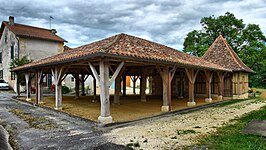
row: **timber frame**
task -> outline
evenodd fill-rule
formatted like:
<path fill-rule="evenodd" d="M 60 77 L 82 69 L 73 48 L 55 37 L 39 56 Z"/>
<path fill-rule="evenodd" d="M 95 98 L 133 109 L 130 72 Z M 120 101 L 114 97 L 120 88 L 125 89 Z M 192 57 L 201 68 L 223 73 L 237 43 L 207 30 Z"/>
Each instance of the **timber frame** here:
<path fill-rule="evenodd" d="M 196 104 L 194 97 L 199 92 L 203 92 L 207 102 L 211 102 L 213 96 L 212 91 L 218 88 L 218 96 L 221 100 L 223 97 L 224 79 L 226 75 L 231 73 L 231 69 L 226 69 L 217 65 L 212 64 L 193 56 L 179 52 L 170 48 L 149 42 L 127 35 L 122 34 L 114 37 L 114 41 L 109 44 L 102 46 L 98 52 L 86 54 L 80 53 L 80 56 L 76 56 L 76 53 L 84 51 L 83 49 L 71 50 L 54 56 L 54 57 L 42 60 L 20 67 L 14 68 L 13 71 L 17 73 L 24 73 L 28 92 L 30 88 L 30 76 L 35 73 L 37 88 L 36 99 L 37 99 L 36 103 L 42 103 L 42 79 L 47 74 L 52 74 L 55 87 L 55 109 L 59 110 L 63 108 L 62 101 L 62 82 L 69 73 L 74 76 L 76 80 L 75 90 L 76 92 L 75 97 L 78 98 L 85 95 L 84 88 L 84 83 L 88 76 L 93 76 L 93 88 L 94 102 L 98 101 L 96 97 L 96 81 L 100 88 L 100 95 L 101 111 L 98 121 L 102 124 L 111 123 L 113 120 L 110 109 L 110 96 L 109 89 L 112 83 L 115 82 L 115 88 L 114 101 L 111 103 L 118 104 L 121 102 L 119 100 L 121 89 L 124 97 L 126 94 L 125 78 L 129 75 L 135 84 L 138 79 L 140 80 L 140 101 L 144 103 L 148 100 L 146 96 L 147 80 L 151 83 L 149 88 L 152 95 L 157 95 L 162 98 L 162 102 L 161 111 L 172 111 L 172 99 L 188 97 L 187 106 L 195 106 Z M 110 54 L 110 52 L 114 52 L 119 48 L 113 48 L 112 51 L 108 49 L 115 44 L 120 45 L 119 40 L 134 41 L 127 45 L 140 43 L 153 44 L 150 51 L 154 50 L 157 45 L 159 53 L 161 49 L 165 49 L 166 53 L 161 55 L 166 55 L 168 52 L 172 54 L 162 59 L 155 58 L 157 51 L 150 54 L 146 51 L 142 51 L 150 57 L 143 56 L 139 57 L 135 57 L 124 54 Z M 82 86 L 82 95 L 79 94 L 79 86 L 80 82 Z M 63 59 L 60 57 L 71 56 L 75 54 L 75 57 L 71 57 Z M 205 87 L 205 90 L 198 91 L 199 87 Z M 195 61 L 185 61 L 188 58 Z M 123 88 L 121 88 L 121 82 L 123 82 Z M 134 45 L 136 49 L 142 46 L 142 45 L 138 47 Z M 179 62 L 180 58 L 185 60 Z M 27 100 L 31 97 L 27 95 Z M 49 59 L 54 59 L 53 61 L 49 61 Z M 134 85 L 134 94 L 136 94 Z M 135 52 L 137 56 L 139 52 Z M 182 58 L 184 54 L 186 58 Z M 173 61 L 169 61 L 170 57 Z M 149 58 L 154 56 L 154 59 Z"/>

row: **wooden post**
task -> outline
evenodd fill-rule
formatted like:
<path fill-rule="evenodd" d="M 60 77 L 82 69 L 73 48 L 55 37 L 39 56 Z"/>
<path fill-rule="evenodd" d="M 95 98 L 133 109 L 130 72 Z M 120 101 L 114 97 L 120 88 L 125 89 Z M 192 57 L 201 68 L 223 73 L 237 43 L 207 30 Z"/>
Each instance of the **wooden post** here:
<path fill-rule="evenodd" d="M 184 87 L 184 79 L 183 72 L 181 72 L 180 75 L 179 90 L 179 94 L 178 98 L 184 98 L 183 93 L 184 88 L 183 90 Z"/>
<path fill-rule="evenodd" d="M 114 73 L 110 80 L 109 79 L 109 64 L 107 61 L 103 60 L 101 60 L 99 64 L 100 75 L 99 76 L 94 66 L 90 63 L 89 64 L 90 67 L 94 76 L 98 82 L 100 86 L 100 92 L 101 110 L 101 114 L 98 118 L 98 122 L 102 124 L 110 123 L 112 122 L 112 118 L 110 114 L 110 101 L 109 96 L 110 98 L 109 92 L 109 88 L 118 75 L 124 64 L 124 62 L 121 62 Z"/>
<path fill-rule="evenodd" d="M 172 109 L 172 103 L 171 98 L 172 100 L 171 93 L 171 83 L 174 76 L 175 72 L 177 68 L 177 66 L 174 66 L 170 71 L 169 66 L 162 67 L 164 68 L 162 70 L 158 65 L 156 66 L 158 71 L 159 71 L 160 76 L 162 77 L 163 85 L 163 106 L 161 107 L 161 111 L 171 111 Z"/>
<path fill-rule="evenodd" d="M 133 83 L 133 94 L 136 94 L 136 82 L 139 77 L 137 76 L 132 76 L 130 77 Z"/>
<path fill-rule="evenodd" d="M 221 72 L 217 72 L 218 77 L 219 81 L 218 90 L 218 100 L 222 100 L 223 99 L 223 95 L 224 87 L 223 88 L 224 82 L 224 77 L 226 73 Z"/>
<path fill-rule="evenodd" d="M 26 89 L 26 101 L 30 101 L 31 100 L 30 95 L 31 90 L 30 87 L 31 89 L 30 84 L 30 73 L 25 73 Z"/>
<path fill-rule="evenodd" d="M 96 98 L 97 90 L 96 83 L 96 79 L 93 75 L 93 97 L 92 102 L 97 102 L 97 96 Z"/>
<path fill-rule="evenodd" d="M 115 91 L 114 100 L 114 104 L 120 104 L 119 96 L 120 97 L 119 95 L 121 91 L 121 77 L 118 76 L 115 80 Z"/>
<path fill-rule="evenodd" d="M 153 77 L 151 76 L 150 75 L 148 80 L 149 82 L 149 94 L 152 94 L 152 90 L 153 86 L 152 88 Z"/>
<path fill-rule="evenodd" d="M 240 78 L 240 72 L 238 72 L 237 75 L 237 93 L 239 97 L 241 95 L 241 91 Z"/>
<path fill-rule="evenodd" d="M 79 76 L 79 72 L 76 71 L 75 76 L 75 99 L 78 99 L 79 97 L 79 85 L 80 81 Z"/>
<path fill-rule="evenodd" d="M 199 70 L 197 70 L 195 71 L 194 69 L 190 68 L 185 68 L 186 73 L 188 78 L 189 92 L 189 101 L 187 103 L 188 106 L 195 106 L 196 104 L 196 102 L 194 100 L 194 86 L 196 78 L 197 75 Z"/>
<path fill-rule="evenodd" d="M 20 94 L 20 84 L 21 80 L 20 82 L 21 78 L 19 81 L 18 77 L 18 73 L 15 75 L 17 75 L 16 82 L 16 93 L 19 98 Z"/>
<path fill-rule="evenodd" d="M 43 72 L 44 71 L 40 70 L 39 71 L 38 70 L 36 74 L 37 78 L 37 82 L 36 86 L 37 84 L 36 88 L 37 87 L 36 91 L 37 101 L 38 105 L 39 103 L 43 103 L 43 92 L 42 87 L 44 75 L 43 77 Z"/>
<path fill-rule="evenodd" d="M 146 81 L 147 83 L 146 74 L 146 70 L 143 66 L 142 71 L 141 80 L 142 78 L 141 83 L 141 87 L 142 87 L 140 92 L 141 98 L 141 102 L 146 102 Z"/>
<path fill-rule="evenodd" d="M 126 75 L 123 75 L 122 79 L 123 77 L 123 96 L 126 96 Z"/>
<path fill-rule="evenodd" d="M 86 77 L 85 79 L 83 72 L 81 75 L 81 83 L 82 87 L 81 85 L 82 89 L 82 92 L 81 96 L 85 96 L 86 95 L 85 92 L 85 83 Z"/>
<path fill-rule="evenodd" d="M 53 109 L 60 110 L 62 109 L 62 83 L 61 85 L 62 81 L 62 77 L 64 76 L 63 68 L 62 67 L 58 67 L 53 69 L 51 69 L 53 77 L 54 77 L 55 91 L 55 108 Z"/>
<path fill-rule="evenodd" d="M 205 70 L 206 82 L 206 95 L 205 102 L 209 103 L 212 102 L 211 91 L 211 83 L 213 75 L 213 73 L 209 71 Z"/>

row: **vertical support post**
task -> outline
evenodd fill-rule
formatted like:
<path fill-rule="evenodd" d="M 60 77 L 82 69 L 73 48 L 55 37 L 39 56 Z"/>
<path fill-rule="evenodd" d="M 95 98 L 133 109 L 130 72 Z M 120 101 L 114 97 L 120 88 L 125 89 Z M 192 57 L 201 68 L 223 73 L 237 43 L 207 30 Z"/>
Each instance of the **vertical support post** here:
<path fill-rule="evenodd" d="M 206 97 L 208 98 L 205 98 L 205 102 L 209 103 L 212 102 L 211 91 L 211 84 L 213 73 L 209 71 L 206 71 L 205 69 L 206 83 Z"/>
<path fill-rule="evenodd" d="M 93 98 L 92 102 L 97 102 L 97 97 L 96 96 L 97 92 L 96 81 L 95 77 L 93 75 Z"/>
<path fill-rule="evenodd" d="M 81 85 L 82 89 L 82 93 L 81 96 L 85 96 L 86 95 L 85 92 L 85 78 L 83 72 L 81 75 L 81 83 L 82 87 Z"/>
<path fill-rule="evenodd" d="M 218 88 L 218 100 L 222 100 L 223 99 L 223 95 L 224 87 L 223 88 L 224 82 L 224 77 L 226 73 L 221 72 L 217 72 L 218 77 L 219 81 L 218 85 L 219 83 Z"/>
<path fill-rule="evenodd" d="M 123 96 L 126 96 L 126 75 L 123 75 L 122 79 L 123 77 Z"/>
<path fill-rule="evenodd" d="M 189 92 L 189 101 L 187 102 L 187 106 L 195 106 L 196 104 L 196 102 L 194 100 L 194 86 L 197 74 L 199 70 L 196 70 L 196 72 L 194 72 L 195 70 L 191 68 L 185 68 L 186 73 L 188 78 Z"/>
<path fill-rule="evenodd" d="M 238 72 L 237 77 L 237 93 L 239 97 L 241 95 L 241 91 L 240 78 L 240 72 Z"/>
<path fill-rule="evenodd" d="M 131 76 L 131 79 L 133 83 L 133 94 L 136 94 L 136 82 L 139 77 L 137 76 Z"/>
<path fill-rule="evenodd" d="M 169 75 L 168 77 L 169 71 L 169 66 L 165 67 L 164 67 L 162 72 L 163 86 L 163 105 L 161 109 L 163 111 L 168 111 L 170 110 L 169 97 L 170 97 L 169 94 Z"/>
<path fill-rule="evenodd" d="M 152 94 L 152 85 L 153 77 L 151 76 L 149 76 L 149 81 L 148 79 L 149 83 L 149 94 Z"/>
<path fill-rule="evenodd" d="M 147 83 L 146 74 L 146 70 L 143 66 L 142 71 L 142 73 L 141 80 L 142 78 L 141 83 L 142 86 L 140 87 L 142 87 L 140 92 L 141 98 L 141 102 L 146 102 L 146 81 Z"/>
<path fill-rule="evenodd" d="M 80 84 L 79 74 L 77 71 L 75 74 L 75 99 L 78 99 L 79 97 L 79 82 Z"/>
<path fill-rule="evenodd" d="M 61 81 L 63 74 L 64 76 L 63 69 L 64 68 L 58 68 L 60 67 L 56 68 L 51 70 L 54 78 L 55 90 L 55 108 L 53 109 L 57 110 L 61 110 L 62 108 L 62 83 L 61 85 L 62 81 Z"/>
<path fill-rule="evenodd" d="M 184 81 L 184 79 L 183 72 L 180 72 L 180 76 L 179 89 L 179 97 L 177 98 L 184 98 L 183 95 Z"/>
<path fill-rule="evenodd" d="M 30 101 L 31 100 L 30 95 L 30 91 L 31 93 L 30 89 L 31 91 L 30 86 L 30 73 L 25 73 L 26 87 L 26 101 Z"/>
<path fill-rule="evenodd" d="M 161 111 L 171 111 L 172 109 L 172 103 L 171 99 L 172 101 L 171 92 L 171 83 L 173 78 L 175 74 L 175 72 L 177 68 L 177 66 L 174 66 L 174 68 L 170 70 L 168 66 L 163 67 L 162 71 L 161 68 L 158 66 L 156 66 L 158 71 L 159 71 L 161 78 L 162 76 L 163 86 L 163 106 L 161 107 Z"/>
<path fill-rule="evenodd" d="M 36 93 L 37 103 L 40 104 L 38 103 L 43 103 L 43 93 L 42 89 L 43 79 L 43 71 L 41 70 L 39 71 L 37 71 L 36 74 L 37 79 L 37 83 L 36 86 L 37 84 L 36 88 L 37 86 Z"/>
<path fill-rule="evenodd" d="M 102 124 L 111 123 L 112 121 L 112 117 L 110 114 L 110 100 L 109 89 L 112 83 L 117 77 L 124 64 L 124 62 L 121 62 L 112 76 L 110 80 L 109 79 L 109 64 L 107 61 L 103 60 L 101 60 L 99 64 L 100 76 L 90 62 L 89 64 L 91 69 L 94 76 L 99 83 L 100 87 L 100 92 L 101 110 L 101 114 L 98 118 L 98 122 Z"/>
<path fill-rule="evenodd" d="M 118 76 L 115 80 L 115 91 L 114 100 L 114 104 L 120 104 L 120 97 L 119 99 L 120 96 L 119 95 L 121 91 L 121 76 Z"/>
<path fill-rule="evenodd" d="M 111 123 L 112 121 L 112 116 L 110 114 L 110 108 L 109 91 L 109 68 L 108 63 L 101 60 L 100 63 L 100 92 L 101 110 L 101 114 L 98 118 L 98 121 L 101 123 Z"/>
<path fill-rule="evenodd" d="M 21 80 L 20 82 L 21 79 L 18 78 L 18 73 L 15 75 L 17 76 L 16 79 L 16 93 L 19 98 L 20 95 L 20 84 Z"/>

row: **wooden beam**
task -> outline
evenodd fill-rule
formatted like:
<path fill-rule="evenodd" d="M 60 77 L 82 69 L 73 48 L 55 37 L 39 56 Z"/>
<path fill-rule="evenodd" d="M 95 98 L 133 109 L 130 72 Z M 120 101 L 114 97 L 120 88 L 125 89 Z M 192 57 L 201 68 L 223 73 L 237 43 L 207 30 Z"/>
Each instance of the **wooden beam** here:
<path fill-rule="evenodd" d="M 112 83 L 116 78 L 124 65 L 124 61 L 120 63 L 112 76 L 109 82 L 110 85 L 109 86 L 112 84 Z"/>
<path fill-rule="evenodd" d="M 31 100 L 30 95 L 31 90 L 30 87 L 31 89 L 30 84 L 30 73 L 25 73 L 26 89 L 26 101 L 30 101 Z"/>
<path fill-rule="evenodd" d="M 100 83 L 100 78 L 94 66 L 89 62 L 89 65 L 91 70 L 93 74 L 93 75 L 98 83 Z"/>
<path fill-rule="evenodd" d="M 194 85 L 197 75 L 199 71 L 200 70 L 196 70 L 196 72 L 194 69 L 190 68 L 185 68 L 185 71 L 189 80 L 189 102 L 187 104 L 188 106 L 192 106 L 196 105 L 195 101 L 194 100 Z"/>
<path fill-rule="evenodd" d="M 55 67 L 57 68 L 52 68 L 51 71 L 54 79 L 55 89 L 55 109 L 57 110 L 62 109 L 62 86 L 61 84 L 62 80 L 61 80 L 64 74 L 63 71 L 63 67 Z"/>

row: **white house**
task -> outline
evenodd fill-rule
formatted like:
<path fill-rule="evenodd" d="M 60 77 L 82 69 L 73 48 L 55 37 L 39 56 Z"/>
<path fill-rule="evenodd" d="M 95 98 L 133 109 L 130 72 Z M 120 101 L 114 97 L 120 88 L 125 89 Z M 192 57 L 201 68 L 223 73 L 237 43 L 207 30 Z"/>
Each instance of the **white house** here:
<path fill-rule="evenodd" d="M 10 72 L 10 62 L 14 59 L 19 59 L 26 55 L 29 60 L 36 60 L 54 55 L 63 52 L 64 48 L 64 42 L 68 42 L 60 37 L 56 35 L 56 29 L 47 29 L 36 27 L 20 24 L 14 22 L 14 17 L 10 16 L 8 21 L 3 21 L 1 25 L 0 34 L 0 79 L 3 79 L 9 83 L 10 87 L 15 88 L 16 83 L 15 74 Z M 51 83 L 51 77 L 47 75 L 46 81 L 46 85 Z"/>

